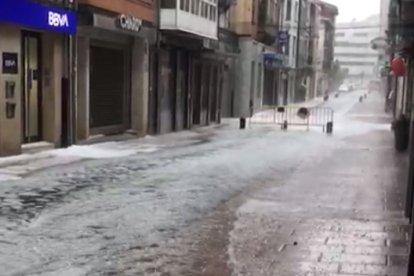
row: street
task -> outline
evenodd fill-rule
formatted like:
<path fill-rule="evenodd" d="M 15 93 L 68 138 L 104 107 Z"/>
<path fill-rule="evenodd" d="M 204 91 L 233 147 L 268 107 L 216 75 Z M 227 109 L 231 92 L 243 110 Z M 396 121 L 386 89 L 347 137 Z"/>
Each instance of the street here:
<path fill-rule="evenodd" d="M 407 157 L 394 153 L 390 119 L 384 112 L 383 97 L 373 92 L 360 104 L 358 98 L 365 92 L 357 91 L 331 98 L 325 105 L 334 108 L 336 116 L 333 136 L 326 135 L 319 129 L 292 128 L 283 133 L 278 126 L 252 126 L 242 131 L 235 126 L 219 126 L 147 139 L 144 147 L 139 139 L 115 143 L 114 152 L 120 146 L 126 153 L 116 156 L 76 158 L 35 169 L 41 160 L 14 166 L 25 172 L 0 184 L 0 275 L 200 275 L 223 276 L 227 275 L 328 276 L 340 275 L 403 276 L 407 261 L 408 249 L 408 222 L 403 217 Z M 0 174 L 10 174 L 10 170 L 0 168 Z"/>

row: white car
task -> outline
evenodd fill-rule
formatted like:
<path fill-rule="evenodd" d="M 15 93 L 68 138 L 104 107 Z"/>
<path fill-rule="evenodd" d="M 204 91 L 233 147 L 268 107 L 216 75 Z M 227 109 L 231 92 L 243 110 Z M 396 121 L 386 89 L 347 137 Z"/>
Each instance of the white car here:
<path fill-rule="evenodd" d="M 340 92 L 349 92 L 350 91 L 350 87 L 347 85 L 341 85 L 338 90 Z"/>

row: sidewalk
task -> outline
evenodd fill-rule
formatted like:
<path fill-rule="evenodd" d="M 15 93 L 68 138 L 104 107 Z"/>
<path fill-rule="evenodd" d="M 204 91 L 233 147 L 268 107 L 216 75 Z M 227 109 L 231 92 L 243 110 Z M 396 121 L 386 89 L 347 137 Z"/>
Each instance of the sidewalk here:
<path fill-rule="evenodd" d="M 206 127 L 190 131 L 185 131 L 157 136 L 148 136 L 144 138 L 128 139 L 130 140 L 105 142 L 87 145 L 75 145 L 68 148 L 53 149 L 34 153 L 27 153 L 15 156 L 0 158 L 0 182 L 16 180 L 24 178 L 32 173 L 55 167 L 63 166 L 88 160 L 112 159 L 125 157 L 140 154 L 145 154 L 173 147 L 177 147 L 189 145 L 206 136 L 212 135 L 212 127 Z"/>
<path fill-rule="evenodd" d="M 230 235 L 229 252 L 235 275 L 296 276 L 405 276 L 409 248 L 410 226 L 403 215 L 404 198 L 406 186 L 407 166 L 407 159 L 405 155 L 398 154 L 394 151 L 392 132 L 385 127 L 377 129 L 373 127 L 365 132 L 349 135 L 334 134 L 326 144 L 328 153 L 331 142 L 337 145 L 336 149 L 322 157 L 304 162 L 287 180 L 279 181 L 250 196 L 236 212 L 237 218 Z M 361 120 L 365 123 L 388 126 L 390 118 L 383 116 L 382 100 L 371 94 L 365 102 L 356 104 L 346 114 L 342 129 L 351 128 Z"/>

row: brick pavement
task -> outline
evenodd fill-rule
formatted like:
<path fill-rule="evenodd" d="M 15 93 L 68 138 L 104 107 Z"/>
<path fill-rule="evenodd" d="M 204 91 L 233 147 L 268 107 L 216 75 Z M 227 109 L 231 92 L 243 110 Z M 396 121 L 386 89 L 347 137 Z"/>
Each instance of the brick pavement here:
<path fill-rule="evenodd" d="M 230 237 L 232 261 L 235 265 L 235 275 L 317 276 L 406 276 L 410 227 L 403 215 L 404 198 L 407 169 L 407 157 L 394 152 L 392 132 L 386 129 L 380 130 L 374 128 L 358 134 L 333 137 L 327 144 L 341 144 L 325 157 L 302 165 L 284 184 L 267 188 L 250 197 L 237 213 L 238 217 Z M 377 95 L 370 95 L 365 103 L 358 103 L 345 115 L 347 127 L 351 127 L 355 120 L 370 124 L 387 124 L 391 119 L 384 116 L 382 98 Z"/>

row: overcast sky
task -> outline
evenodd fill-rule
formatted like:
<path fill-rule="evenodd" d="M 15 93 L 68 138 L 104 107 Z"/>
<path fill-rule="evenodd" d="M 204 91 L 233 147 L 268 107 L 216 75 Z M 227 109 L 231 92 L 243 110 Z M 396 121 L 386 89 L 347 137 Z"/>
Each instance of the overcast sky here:
<path fill-rule="evenodd" d="M 338 22 L 347 22 L 353 20 L 354 18 L 358 20 L 365 19 L 371 15 L 380 13 L 380 0 L 323 0 L 329 3 L 336 5 L 339 9 Z"/>

